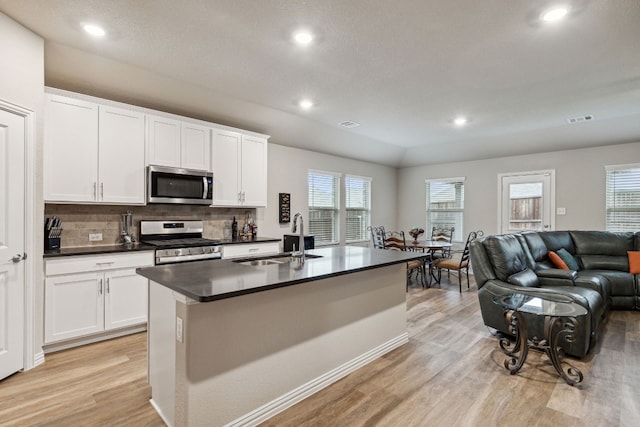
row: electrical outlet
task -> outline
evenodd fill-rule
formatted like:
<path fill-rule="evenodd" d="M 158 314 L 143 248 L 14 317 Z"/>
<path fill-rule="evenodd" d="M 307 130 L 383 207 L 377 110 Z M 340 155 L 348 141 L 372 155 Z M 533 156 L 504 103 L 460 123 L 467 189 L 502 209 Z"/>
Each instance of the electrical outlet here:
<path fill-rule="evenodd" d="M 183 342 L 183 319 L 179 317 L 176 317 L 176 340 L 181 343 Z"/>
<path fill-rule="evenodd" d="M 102 233 L 91 233 L 93 234 L 89 234 L 89 241 L 102 241 L 103 239 Z"/>
<path fill-rule="evenodd" d="M 557 215 L 566 215 L 566 208 L 562 207 L 558 207 L 556 211 Z"/>

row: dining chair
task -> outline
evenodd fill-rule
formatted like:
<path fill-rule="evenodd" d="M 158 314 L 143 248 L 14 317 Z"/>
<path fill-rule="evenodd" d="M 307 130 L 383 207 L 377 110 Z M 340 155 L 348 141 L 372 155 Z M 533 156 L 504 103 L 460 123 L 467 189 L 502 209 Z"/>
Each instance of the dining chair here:
<path fill-rule="evenodd" d="M 385 231 L 384 226 L 379 226 L 375 227 L 373 226 L 369 226 L 368 229 L 370 231 L 373 248 L 378 249 L 384 249 Z"/>
<path fill-rule="evenodd" d="M 394 231 L 386 233 L 384 241 L 384 249 L 404 251 L 408 250 L 405 237 L 404 231 Z M 425 287 L 425 264 L 422 259 L 407 261 L 407 290 L 409 285 L 409 281 L 414 271 L 416 272 L 416 277 L 420 275 L 422 287 Z"/>
<path fill-rule="evenodd" d="M 438 281 L 440 282 L 442 270 L 445 269 L 449 272 L 453 270 L 457 272 L 459 284 L 459 291 L 462 292 L 462 283 L 461 278 L 462 274 L 462 270 L 465 270 L 468 290 L 469 288 L 469 247 L 471 242 L 484 234 L 482 230 L 469 232 L 463 251 L 453 251 L 453 253 L 460 253 L 460 257 L 454 257 L 438 259 L 433 262 L 433 267 L 437 269 L 438 277 Z"/>
<path fill-rule="evenodd" d="M 448 225 L 434 225 L 432 228 L 431 240 L 437 242 L 452 243 L 453 235 L 455 228 Z M 432 257 L 434 260 L 446 258 L 451 258 L 451 247 L 449 246 L 432 252 Z"/>

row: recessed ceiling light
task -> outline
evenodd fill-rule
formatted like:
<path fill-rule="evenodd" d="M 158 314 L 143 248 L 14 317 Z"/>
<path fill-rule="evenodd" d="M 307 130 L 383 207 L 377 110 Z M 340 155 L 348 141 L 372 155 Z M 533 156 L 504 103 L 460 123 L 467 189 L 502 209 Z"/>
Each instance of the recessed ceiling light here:
<path fill-rule="evenodd" d="M 102 28 L 96 25 L 91 24 L 87 24 L 83 26 L 83 29 L 88 33 L 93 36 L 100 37 L 102 37 L 106 35 L 106 31 Z"/>
<path fill-rule="evenodd" d="M 568 13 L 568 9 L 565 7 L 556 7 L 546 11 L 541 15 L 541 19 L 546 22 L 555 22 L 563 19 Z"/>
<path fill-rule="evenodd" d="M 456 117 L 453 121 L 454 124 L 459 127 L 463 126 L 467 124 L 468 120 L 466 117 L 460 116 L 461 117 Z"/>
<path fill-rule="evenodd" d="M 307 110 L 311 108 L 315 104 L 310 100 L 306 99 L 299 101 L 299 106 L 303 109 Z"/>
<path fill-rule="evenodd" d="M 301 45 L 306 45 L 310 43 L 313 39 L 313 35 L 308 32 L 304 31 L 300 31 L 295 33 L 293 37 L 296 42 L 297 43 Z"/>

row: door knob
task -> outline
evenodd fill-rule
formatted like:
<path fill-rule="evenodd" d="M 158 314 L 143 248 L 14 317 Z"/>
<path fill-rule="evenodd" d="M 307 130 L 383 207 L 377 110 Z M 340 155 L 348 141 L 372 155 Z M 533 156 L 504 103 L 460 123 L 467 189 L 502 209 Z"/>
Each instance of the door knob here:
<path fill-rule="evenodd" d="M 13 256 L 10 260 L 11 261 L 14 263 L 17 263 L 27 258 L 27 254 L 25 253 L 21 254 L 17 254 Z"/>

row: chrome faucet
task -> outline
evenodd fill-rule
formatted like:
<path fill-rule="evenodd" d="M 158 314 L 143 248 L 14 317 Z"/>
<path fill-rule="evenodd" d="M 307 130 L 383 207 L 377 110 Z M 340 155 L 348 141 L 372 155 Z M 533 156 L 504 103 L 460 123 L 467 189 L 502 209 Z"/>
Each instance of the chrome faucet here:
<path fill-rule="evenodd" d="M 292 233 L 296 233 L 297 227 L 297 220 L 300 219 L 300 231 L 299 236 L 298 251 L 296 251 L 292 252 L 292 257 L 300 259 L 301 262 L 304 262 L 305 256 L 304 231 L 303 219 L 301 213 L 295 213 L 292 224 Z"/>

